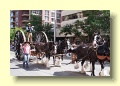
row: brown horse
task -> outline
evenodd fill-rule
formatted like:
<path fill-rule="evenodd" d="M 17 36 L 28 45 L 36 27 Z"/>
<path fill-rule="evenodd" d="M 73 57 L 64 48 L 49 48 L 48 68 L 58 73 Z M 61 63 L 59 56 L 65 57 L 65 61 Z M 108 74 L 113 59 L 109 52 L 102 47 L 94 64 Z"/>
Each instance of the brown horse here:
<path fill-rule="evenodd" d="M 57 56 L 59 60 L 57 64 L 60 66 L 61 66 L 61 60 L 63 60 L 63 56 L 66 52 L 68 48 L 68 46 L 67 39 L 65 39 L 60 42 L 62 43 L 58 43 L 60 44 L 54 46 L 54 54 L 53 59 L 54 63 L 53 64 L 57 63 L 56 62 L 56 61 Z"/>
<path fill-rule="evenodd" d="M 46 66 L 49 65 L 48 62 L 50 60 L 50 56 L 51 52 L 53 49 L 53 42 L 48 42 L 46 43 L 40 42 L 36 43 L 34 43 L 33 46 L 34 49 L 35 47 L 35 51 L 32 52 L 33 55 L 36 55 L 40 57 L 41 56 L 42 56 L 41 59 L 43 64 L 43 59 L 45 55 L 46 57 L 46 65 L 45 63 Z M 38 57 L 36 57 L 37 61 L 38 64 Z"/>

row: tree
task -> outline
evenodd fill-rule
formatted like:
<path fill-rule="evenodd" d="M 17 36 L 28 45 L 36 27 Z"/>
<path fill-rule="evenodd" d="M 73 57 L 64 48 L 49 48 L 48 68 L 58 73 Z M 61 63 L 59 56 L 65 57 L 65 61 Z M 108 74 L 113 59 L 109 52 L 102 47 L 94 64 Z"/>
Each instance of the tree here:
<path fill-rule="evenodd" d="M 73 25 L 69 24 L 66 25 L 61 28 L 63 29 L 61 29 L 59 34 L 60 34 L 64 33 L 65 37 L 69 34 L 70 34 L 71 36 L 72 32 Z"/>
<path fill-rule="evenodd" d="M 83 22 L 78 20 L 77 19 L 74 23 L 72 30 L 72 32 L 75 36 L 74 43 L 76 43 L 76 39 L 81 37 L 82 34 L 81 33 L 80 29 L 82 28 L 83 24 Z"/>
<path fill-rule="evenodd" d="M 93 38 L 93 33 L 97 31 L 104 31 L 104 33 L 109 33 L 110 31 L 110 11 L 106 10 L 102 11 L 104 10 L 88 10 L 84 12 L 84 15 L 87 16 L 87 19 L 85 19 L 83 28 L 81 28 L 85 31 L 84 32 L 88 34 L 89 43 L 90 42 L 92 42 Z"/>
<path fill-rule="evenodd" d="M 43 31 L 42 18 L 40 15 L 31 15 L 30 17 L 30 21 L 31 25 L 33 25 L 36 32 L 38 32 Z"/>
<path fill-rule="evenodd" d="M 51 29 L 53 26 L 54 25 L 47 23 L 49 24 L 46 24 L 42 27 L 44 27 L 44 30 L 47 35 L 49 40 L 51 40 L 53 37 L 54 32 L 51 31 Z"/>
<path fill-rule="evenodd" d="M 31 15 L 30 22 L 32 26 L 33 24 L 35 31 L 35 33 L 33 33 L 34 37 L 33 35 L 33 40 L 35 40 L 35 34 L 40 32 L 43 31 L 46 33 L 48 38 L 51 39 L 53 36 L 53 32 L 51 31 L 52 25 L 53 24 L 43 24 L 42 19 L 43 18 L 39 15 Z"/>
<path fill-rule="evenodd" d="M 21 31 L 25 32 L 25 30 L 21 28 L 15 27 L 14 29 L 10 29 L 10 40 L 13 41 L 15 36 L 15 33 L 19 30 L 23 30 Z"/>

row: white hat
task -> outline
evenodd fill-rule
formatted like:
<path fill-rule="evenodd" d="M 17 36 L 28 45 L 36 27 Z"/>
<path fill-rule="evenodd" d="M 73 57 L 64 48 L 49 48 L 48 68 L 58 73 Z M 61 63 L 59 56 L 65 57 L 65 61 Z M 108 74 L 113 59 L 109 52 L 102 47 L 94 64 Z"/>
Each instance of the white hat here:
<path fill-rule="evenodd" d="M 30 23 L 26 24 L 28 25 L 32 24 Z"/>

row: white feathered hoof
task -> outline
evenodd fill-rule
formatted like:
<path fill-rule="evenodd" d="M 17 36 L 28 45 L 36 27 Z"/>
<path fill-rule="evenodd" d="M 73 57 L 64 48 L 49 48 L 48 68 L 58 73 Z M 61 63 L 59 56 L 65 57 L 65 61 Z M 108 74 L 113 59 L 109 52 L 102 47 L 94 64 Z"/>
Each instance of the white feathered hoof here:
<path fill-rule="evenodd" d="M 107 70 L 102 69 L 104 70 L 100 71 L 99 76 L 108 76 Z"/>
<path fill-rule="evenodd" d="M 78 69 L 79 68 L 79 64 L 77 62 L 74 66 L 75 69 Z"/>
<path fill-rule="evenodd" d="M 85 72 L 83 67 L 82 66 L 81 73 L 83 74 L 87 73 Z"/>
<path fill-rule="evenodd" d="M 47 57 L 46 60 L 44 64 L 47 65 L 48 61 Z"/>
<path fill-rule="evenodd" d="M 46 68 L 49 69 L 50 69 L 50 66 L 49 61 L 46 65 Z"/>
<path fill-rule="evenodd" d="M 58 66 L 62 67 L 61 66 L 61 61 L 63 60 L 59 59 L 58 62 Z"/>
<path fill-rule="evenodd" d="M 86 62 L 86 64 L 84 66 L 85 69 L 89 68 L 88 67 L 88 62 Z"/>
<path fill-rule="evenodd" d="M 90 71 L 92 71 L 92 62 L 90 65 Z"/>
<path fill-rule="evenodd" d="M 53 61 L 53 65 L 55 65 L 56 61 L 54 59 Z"/>
<path fill-rule="evenodd" d="M 41 64 L 44 64 L 43 57 L 41 60 Z"/>

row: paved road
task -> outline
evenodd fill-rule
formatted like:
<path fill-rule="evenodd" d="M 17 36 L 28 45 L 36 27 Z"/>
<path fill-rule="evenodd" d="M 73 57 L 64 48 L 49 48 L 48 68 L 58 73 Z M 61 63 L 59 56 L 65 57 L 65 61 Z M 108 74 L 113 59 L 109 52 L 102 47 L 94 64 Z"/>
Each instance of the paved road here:
<path fill-rule="evenodd" d="M 22 61 L 18 61 L 15 57 L 15 55 L 13 51 L 10 51 L 10 75 L 13 76 L 90 76 L 91 74 L 90 70 L 89 72 L 90 68 L 90 64 L 88 67 L 85 71 L 86 71 L 86 74 L 84 74 L 80 73 L 81 69 L 82 68 L 74 69 L 74 64 L 65 65 L 71 61 L 71 58 L 69 57 L 64 57 L 64 60 L 62 61 L 62 65 L 61 67 L 53 65 L 52 57 L 51 56 L 50 63 L 50 69 L 48 69 L 42 64 L 41 63 L 40 59 L 38 65 L 35 60 L 34 62 L 35 58 L 36 57 L 32 57 L 30 58 L 34 59 L 31 63 L 30 61 L 29 69 L 24 69 L 22 66 Z M 95 66 L 96 70 L 95 68 L 95 75 L 98 76 L 101 68 L 99 63 L 96 63 Z M 109 76 L 110 65 L 111 64 L 107 63 L 105 65 L 105 71 L 107 72 L 107 76 Z M 80 63 L 79 64 L 80 66 Z"/>

